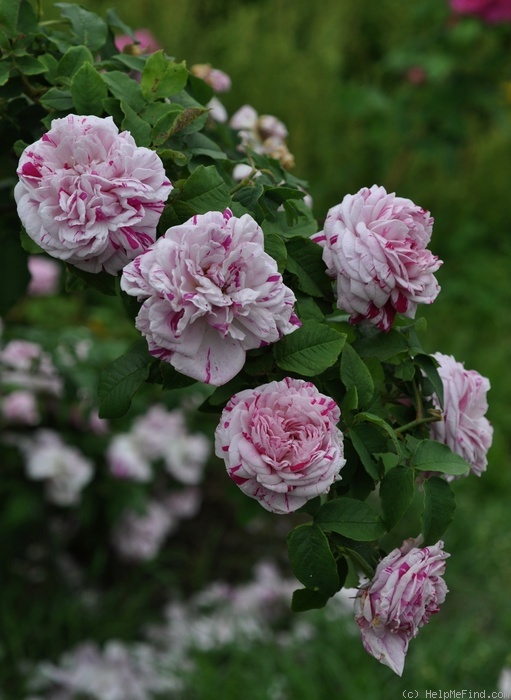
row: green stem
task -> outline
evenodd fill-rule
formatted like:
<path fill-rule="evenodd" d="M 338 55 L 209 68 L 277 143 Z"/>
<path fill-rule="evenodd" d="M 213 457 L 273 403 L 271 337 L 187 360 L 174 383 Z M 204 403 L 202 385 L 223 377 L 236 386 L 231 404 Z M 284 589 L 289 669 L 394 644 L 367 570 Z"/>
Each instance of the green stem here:
<path fill-rule="evenodd" d="M 406 424 L 395 430 L 396 434 L 400 435 L 409 430 L 419 426 L 434 422 L 442 421 L 442 412 L 439 410 L 431 409 L 428 416 L 418 418 Z"/>

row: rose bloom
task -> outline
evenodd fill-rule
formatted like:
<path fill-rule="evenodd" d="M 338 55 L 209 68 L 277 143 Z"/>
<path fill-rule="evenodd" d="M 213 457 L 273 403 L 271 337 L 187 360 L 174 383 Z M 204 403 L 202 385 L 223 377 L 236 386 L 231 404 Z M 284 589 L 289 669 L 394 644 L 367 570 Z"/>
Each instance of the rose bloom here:
<path fill-rule="evenodd" d="M 25 389 L 32 392 L 51 394 L 57 396 L 61 395 L 63 386 L 62 378 L 58 374 L 51 357 L 39 344 L 23 340 L 14 339 L 8 342 L 0 351 L 0 385 L 18 389 Z"/>
<path fill-rule="evenodd" d="M 22 152 L 17 172 L 19 179 L 14 192 L 20 218 L 29 236 L 50 255 L 68 262 L 85 271 L 96 273 L 103 270 L 113 275 L 155 241 L 157 225 L 172 186 L 166 177 L 162 162 L 158 155 L 149 149 L 137 146 L 129 132 L 119 132 L 111 117 L 69 115 L 52 121 L 51 130 Z"/>
<path fill-rule="evenodd" d="M 149 29 L 139 28 L 134 31 L 133 33 L 135 40 L 131 37 L 125 34 L 116 36 L 114 41 L 116 49 L 120 52 L 126 52 L 134 55 L 143 54 L 151 54 L 162 48 Z"/>
<path fill-rule="evenodd" d="M 511 4 L 510 0 L 451 0 L 451 8 L 456 12 L 460 14 L 467 14 L 477 16 L 488 22 L 496 23 L 511 20 Z"/>
<path fill-rule="evenodd" d="M 492 443 L 493 429 L 485 415 L 488 409 L 487 394 L 490 388 L 490 381 L 474 370 L 466 370 L 463 364 L 457 361 L 451 356 L 436 353 L 432 355 L 439 363 L 438 371 L 442 381 L 444 390 L 443 420 L 430 424 L 430 433 L 432 438 L 447 445 L 451 450 L 459 455 L 470 464 L 472 473 L 480 476 L 487 466 L 487 453 Z M 441 408 L 435 395 L 432 400 L 436 408 Z M 446 477 L 450 480 L 455 477 Z"/>
<path fill-rule="evenodd" d="M 293 292 L 284 285 L 275 260 L 265 253 L 263 231 L 249 214 L 236 218 L 227 208 L 223 213 L 215 211 L 193 217 L 185 223 L 171 228 L 146 252 L 124 268 L 121 280 L 121 289 L 144 302 L 136 318 L 136 326 L 147 339 L 150 353 L 172 364 L 179 372 L 218 387 L 233 378 L 243 367 L 247 350 L 275 342 L 298 327 L 300 322 L 293 310 L 295 299 Z"/>
<path fill-rule="evenodd" d="M 373 580 L 361 588 L 355 600 L 355 618 L 360 628 L 365 650 L 379 661 L 388 666 L 398 675 L 402 675 L 405 658 L 410 640 L 417 636 L 420 628 L 429 622 L 430 615 L 438 612 L 440 605 L 444 602 L 448 589 L 442 577 L 445 571 L 445 559 L 450 555 L 443 551 L 443 542 L 439 541 L 434 546 L 419 548 L 421 537 L 407 539 L 400 548 L 396 548 L 378 564 Z"/>
<path fill-rule="evenodd" d="M 127 433 L 114 436 L 107 449 L 106 456 L 110 472 L 113 476 L 119 479 L 124 479 L 141 482 L 147 482 L 151 480 L 153 476 L 152 468 L 149 460 L 141 448 L 140 444 L 132 434 Z"/>
<path fill-rule="evenodd" d="M 40 421 L 40 416 L 35 395 L 32 392 L 24 390 L 17 390 L 5 396 L 0 402 L 0 411 L 4 419 L 8 423 L 12 423 L 22 425 L 37 425 Z"/>
<path fill-rule="evenodd" d="M 311 382 L 289 378 L 236 393 L 226 405 L 215 433 L 215 454 L 224 460 L 229 475 L 245 494 L 259 501 L 264 508 L 275 513 L 284 514 L 292 512 L 317 495 L 327 493 L 333 482 L 341 478 L 339 473 L 345 462 L 343 451 L 343 435 L 336 426 L 340 416 L 340 409 L 331 398 L 320 393 Z"/>
<path fill-rule="evenodd" d="M 142 514 L 129 510 L 124 513 L 114 529 L 112 537 L 112 542 L 118 554 L 124 559 L 134 561 L 148 561 L 157 556 L 166 538 L 177 525 L 177 522 L 167 507 L 156 501 L 150 501 L 147 505 L 146 511 Z"/>
<path fill-rule="evenodd" d="M 389 331 L 397 312 L 414 319 L 417 303 L 432 303 L 439 292 L 439 286 L 433 274 L 443 264 L 426 247 L 431 237 L 433 219 L 428 212 L 417 206 L 411 201 L 386 192 L 385 188 L 374 185 L 370 188 L 363 188 L 357 194 L 345 196 L 342 202 L 329 210 L 323 230 L 311 238 L 323 247 L 323 258 L 329 273 L 337 282 L 337 305 L 351 314 L 350 323 L 368 321 L 384 331 Z"/>

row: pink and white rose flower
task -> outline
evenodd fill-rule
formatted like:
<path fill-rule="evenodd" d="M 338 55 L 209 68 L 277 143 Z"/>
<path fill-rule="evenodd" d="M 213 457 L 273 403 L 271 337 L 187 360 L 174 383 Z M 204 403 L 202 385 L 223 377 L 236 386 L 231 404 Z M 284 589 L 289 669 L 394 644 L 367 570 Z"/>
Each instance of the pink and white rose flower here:
<path fill-rule="evenodd" d="M 217 387 L 233 378 L 243 367 L 247 350 L 273 343 L 297 329 L 301 323 L 294 312 L 295 295 L 284 284 L 274 259 L 265 252 L 263 231 L 248 213 L 237 219 L 228 208 L 223 213 L 215 211 L 193 217 L 183 224 L 172 227 L 145 252 L 124 268 L 120 288 L 143 303 L 136 319 L 136 326 L 147 339 L 150 353 L 170 363 L 181 373 Z"/>
<path fill-rule="evenodd" d="M 0 400 L 0 412 L 7 423 L 29 426 L 36 426 L 40 421 L 41 417 L 38 408 L 36 396 L 31 391 L 23 390 L 18 390 L 10 393 Z"/>
<path fill-rule="evenodd" d="M 345 464 L 342 433 L 337 427 L 341 412 L 333 399 L 320 393 L 312 383 L 288 377 L 282 380 L 239 392 L 232 397 L 223 411 L 215 435 L 215 454 L 225 461 L 227 472 L 244 493 L 260 502 L 265 509 L 280 514 L 286 514 L 294 511 L 316 496 L 328 492 L 331 485 L 341 477 L 339 472 Z"/>
<path fill-rule="evenodd" d="M 510 0 L 451 0 L 451 8 L 456 12 L 460 14 L 465 14 L 477 16 L 486 21 L 492 23 L 511 21 L 511 4 Z"/>
<path fill-rule="evenodd" d="M 401 677 L 410 640 L 417 636 L 420 628 L 429 622 L 430 616 L 438 612 L 440 605 L 444 602 L 448 589 L 442 577 L 445 571 L 445 561 L 450 555 L 443 551 L 443 541 L 428 547 L 420 548 L 421 538 L 405 540 L 400 548 L 396 548 L 379 563 L 372 580 L 361 588 L 355 600 L 355 617 L 360 629 L 365 650 Z"/>
<path fill-rule="evenodd" d="M 79 116 L 72 114 L 52 121 L 51 129 L 22 152 L 17 172 L 19 179 L 14 192 L 20 218 L 29 236 L 50 255 L 70 263 L 83 270 L 94 273 L 102 270 L 115 275 L 127 263 L 149 247 L 156 239 L 156 228 L 172 186 L 166 176 L 161 159 L 153 150 L 137 146 L 129 131 L 119 132 L 111 117 Z"/>
<path fill-rule="evenodd" d="M 430 433 L 432 438 L 447 445 L 452 451 L 459 455 L 471 465 L 471 472 L 479 476 L 487 469 L 487 453 L 492 444 L 493 428 L 486 416 L 488 408 L 487 393 L 490 388 L 490 381 L 474 370 L 468 370 L 451 356 L 434 352 L 433 356 L 439 363 L 438 372 L 442 381 L 444 392 L 443 420 L 430 424 Z M 433 401 L 436 408 L 441 408 L 435 394 Z M 449 481 L 455 478 L 448 476 Z"/>
<path fill-rule="evenodd" d="M 124 513 L 114 529 L 112 537 L 112 542 L 118 554 L 124 559 L 132 561 L 148 561 L 157 556 L 166 538 L 177 525 L 177 521 L 167 506 L 155 500 L 149 502 L 145 512 L 141 514 L 131 510 Z"/>
<path fill-rule="evenodd" d="M 357 194 L 345 196 L 342 202 L 329 210 L 323 230 L 311 238 L 323 247 L 323 259 L 330 275 L 337 282 L 337 306 L 350 314 L 350 323 L 367 321 L 384 331 L 389 331 L 397 312 L 414 319 L 417 303 L 433 303 L 440 289 L 434 274 L 443 263 L 426 248 L 431 238 L 433 220 L 430 213 L 415 205 L 412 201 L 386 192 L 385 188 L 374 185 L 370 188 L 363 188 Z"/>

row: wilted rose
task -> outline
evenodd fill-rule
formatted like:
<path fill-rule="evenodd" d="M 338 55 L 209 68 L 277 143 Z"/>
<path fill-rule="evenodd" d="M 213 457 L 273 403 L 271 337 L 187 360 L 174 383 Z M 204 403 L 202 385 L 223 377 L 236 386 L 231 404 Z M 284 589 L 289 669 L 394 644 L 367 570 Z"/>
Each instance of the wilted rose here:
<path fill-rule="evenodd" d="M 326 493 L 334 481 L 340 479 L 339 473 L 345 462 L 343 451 L 343 435 L 337 427 L 341 412 L 334 400 L 320 393 L 311 382 L 286 377 L 284 380 L 241 391 L 231 398 L 223 412 L 215 434 L 215 454 L 225 461 L 228 474 L 246 495 L 258 500 L 265 509 L 282 514 L 292 512 L 317 495 Z"/>
<path fill-rule="evenodd" d="M 490 388 L 490 381 L 474 370 L 468 370 L 451 356 L 436 353 L 432 355 L 439 363 L 438 371 L 443 383 L 444 395 L 443 420 L 430 424 L 430 433 L 432 438 L 446 444 L 451 450 L 459 455 L 470 464 L 472 473 L 480 476 L 487 466 L 487 453 L 492 443 L 493 429 L 485 415 L 488 409 L 487 394 Z M 435 395 L 432 400 L 437 408 L 441 408 Z"/>
<path fill-rule="evenodd" d="M 404 540 L 402 547 L 395 549 L 378 564 L 373 580 L 361 588 L 355 600 L 355 618 L 360 628 L 364 647 L 368 653 L 400 675 L 403 671 L 405 658 L 410 640 L 417 636 L 420 628 L 429 622 L 430 615 L 439 611 L 439 606 L 444 602 L 448 589 L 442 577 L 445 571 L 445 559 L 451 555 L 443 551 L 443 542 L 439 541 L 433 546 L 420 548 L 421 538 Z"/>
<path fill-rule="evenodd" d="M 147 339 L 150 353 L 169 362 L 181 373 L 216 386 L 224 384 L 236 375 L 243 367 L 247 350 L 275 342 L 298 327 L 300 322 L 294 312 L 295 297 L 292 291 L 284 285 L 275 260 L 264 251 L 264 239 L 262 229 L 248 213 L 237 219 L 228 208 L 223 212 L 211 212 L 193 217 L 185 223 L 171 228 L 146 252 L 124 268 L 120 288 L 144 302 L 136 319 L 136 326 Z"/>
<path fill-rule="evenodd" d="M 363 188 L 357 194 L 345 196 L 342 202 L 329 210 L 322 232 L 311 237 L 323 247 L 323 258 L 329 273 L 337 282 L 337 305 L 351 315 L 350 322 L 368 321 L 385 331 L 389 331 L 397 312 L 414 319 L 417 303 L 433 303 L 439 291 L 439 286 L 433 274 L 443 264 L 426 248 L 431 238 L 433 219 L 429 213 L 412 202 L 375 185 L 370 188 Z"/>
<path fill-rule="evenodd" d="M 29 236 L 50 255 L 68 262 L 83 270 L 95 273 L 103 271 L 114 274 L 155 241 L 157 225 L 172 186 L 166 177 L 162 162 L 156 153 L 147 148 L 138 147 L 129 132 L 119 132 L 111 117 L 79 116 L 71 114 L 64 118 L 53 120 L 50 131 L 23 151 L 17 171 L 20 180 L 14 190 L 20 218 Z"/>

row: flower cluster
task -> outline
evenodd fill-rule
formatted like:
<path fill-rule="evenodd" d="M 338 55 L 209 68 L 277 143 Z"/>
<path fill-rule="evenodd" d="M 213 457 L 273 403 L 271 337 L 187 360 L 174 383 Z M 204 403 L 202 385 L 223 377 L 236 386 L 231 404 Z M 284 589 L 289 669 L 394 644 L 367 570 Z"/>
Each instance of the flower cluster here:
<path fill-rule="evenodd" d="M 240 150 L 245 151 L 250 149 L 258 153 L 267 155 L 280 161 L 284 168 L 291 169 L 294 165 L 294 156 L 289 152 L 286 142 L 288 131 L 285 125 L 276 117 L 272 115 L 259 115 L 251 105 L 244 105 L 232 116 L 229 122 L 230 126 L 237 131 L 241 141 Z"/>

